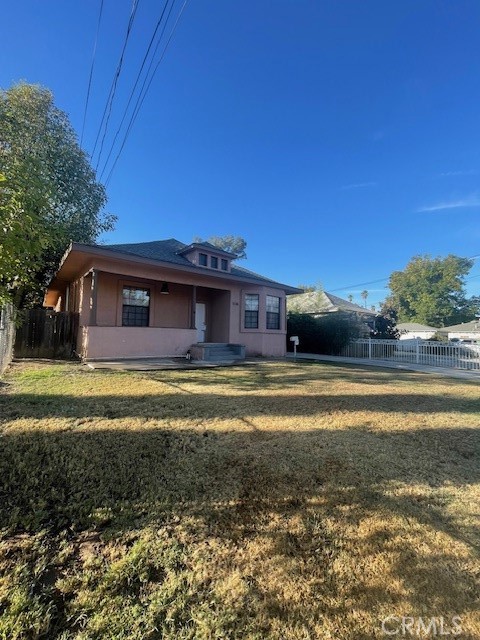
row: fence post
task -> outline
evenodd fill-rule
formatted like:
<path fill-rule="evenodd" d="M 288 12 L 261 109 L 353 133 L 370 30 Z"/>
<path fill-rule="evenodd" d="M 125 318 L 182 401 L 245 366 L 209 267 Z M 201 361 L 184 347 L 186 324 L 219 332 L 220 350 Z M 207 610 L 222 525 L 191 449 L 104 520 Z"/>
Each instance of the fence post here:
<path fill-rule="evenodd" d="M 418 364 L 420 360 L 419 355 L 420 348 L 419 341 L 417 338 L 416 343 L 416 363 Z"/>
<path fill-rule="evenodd" d="M 371 360 L 372 358 L 372 341 L 371 337 L 369 337 L 368 348 L 368 359 Z"/>

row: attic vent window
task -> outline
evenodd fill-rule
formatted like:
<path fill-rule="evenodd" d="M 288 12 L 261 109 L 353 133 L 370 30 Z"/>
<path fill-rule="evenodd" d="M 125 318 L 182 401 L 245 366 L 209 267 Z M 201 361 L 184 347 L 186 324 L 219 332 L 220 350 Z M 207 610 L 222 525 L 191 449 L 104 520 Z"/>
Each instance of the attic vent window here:
<path fill-rule="evenodd" d="M 218 258 L 214 256 L 211 256 L 210 260 L 210 264 L 211 268 L 218 269 Z"/>
<path fill-rule="evenodd" d="M 226 259 L 221 259 L 221 269 L 225 271 L 229 270 L 228 269 L 228 260 Z"/>
<path fill-rule="evenodd" d="M 199 255 L 199 265 L 202 266 L 207 266 L 208 264 L 207 254 L 201 253 Z"/>

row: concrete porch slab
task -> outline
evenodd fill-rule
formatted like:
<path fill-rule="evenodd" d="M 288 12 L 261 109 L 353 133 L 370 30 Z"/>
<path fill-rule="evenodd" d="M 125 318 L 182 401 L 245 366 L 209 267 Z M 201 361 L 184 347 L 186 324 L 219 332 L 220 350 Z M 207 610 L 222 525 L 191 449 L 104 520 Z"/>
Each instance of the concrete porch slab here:
<path fill-rule="evenodd" d="M 94 370 L 101 369 L 132 371 L 167 370 L 174 370 L 179 369 L 190 370 L 238 365 L 244 363 L 244 361 L 239 362 L 238 360 L 211 362 L 186 360 L 185 358 L 171 358 L 149 358 L 127 359 L 118 359 L 106 361 L 88 361 L 83 364 Z"/>

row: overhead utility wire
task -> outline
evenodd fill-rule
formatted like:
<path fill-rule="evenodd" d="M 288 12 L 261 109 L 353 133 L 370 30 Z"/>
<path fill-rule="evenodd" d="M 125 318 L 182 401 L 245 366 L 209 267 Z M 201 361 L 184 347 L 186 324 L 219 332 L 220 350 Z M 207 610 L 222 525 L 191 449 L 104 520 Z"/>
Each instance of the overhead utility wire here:
<path fill-rule="evenodd" d="M 166 0 L 160 16 L 157 22 L 152 36 L 142 62 L 132 89 L 120 123 L 116 132 L 108 154 L 100 174 L 100 180 L 101 180 L 109 161 L 127 114 L 136 89 L 141 77 L 142 73 L 159 28 L 161 25 L 165 12 L 170 0 Z M 166 24 L 165 22 L 164 28 L 157 43 L 152 59 L 152 61 L 157 49 L 163 35 Z M 147 77 L 151 67 L 151 63 L 147 73 Z"/>
<path fill-rule="evenodd" d="M 80 146 L 82 145 L 87 113 L 92 81 L 98 38 L 101 20 L 103 9 L 104 0 L 101 0 L 99 13 L 94 44 L 91 64 L 85 105 L 83 119 L 80 142 Z"/>
<path fill-rule="evenodd" d="M 357 287 L 366 286 L 371 284 L 375 284 L 387 281 L 390 278 L 388 277 L 377 280 L 351 285 L 344 287 L 329 290 L 332 293 L 339 291 L 343 291 L 349 289 L 353 289 Z M 467 259 L 470 260 L 474 260 L 480 258 L 480 255 L 475 255 Z M 480 274 L 476 274 L 478 275 L 471 276 L 465 279 L 466 281 L 476 277 L 480 277 Z"/>
<path fill-rule="evenodd" d="M 174 24 L 168 39 L 162 52 L 161 56 L 154 69 L 150 79 L 142 97 L 137 100 L 138 106 L 132 115 L 126 132 L 120 148 L 108 175 L 105 184 L 107 186 L 122 152 L 131 130 L 135 122 L 152 82 L 156 72 L 163 59 L 176 30 L 182 14 L 189 0 L 184 0 L 183 4 Z"/>
<path fill-rule="evenodd" d="M 133 25 L 140 0 L 132 0 L 132 7 L 121 53 L 117 66 L 104 110 L 92 153 L 92 158 L 94 156 L 101 133 L 105 124 L 104 132 L 101 143 L 101 147 L 98 156 L 96 168 L 97 170 L 102 151 L 112 107 L 118 81 L 122 69 L 125 52 Z"/>

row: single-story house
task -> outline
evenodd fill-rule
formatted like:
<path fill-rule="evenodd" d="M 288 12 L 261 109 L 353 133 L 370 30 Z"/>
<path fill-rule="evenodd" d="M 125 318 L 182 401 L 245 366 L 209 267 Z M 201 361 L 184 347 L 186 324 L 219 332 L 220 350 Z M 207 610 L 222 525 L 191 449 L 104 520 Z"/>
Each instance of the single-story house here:
<path fill-rule="evenodd" d="M 365 336 L 369 336 L 375 327 L 375 319 L 378 315 L 378 313 L 339 297 L 325 291 L 311 291 L 305 293 L 289 296 L 287 304 L 288 311 L 307 314 L 314 317 L 318 317 L 330 314 L 337 314 L 364 325 L 364 332 Z"/>
<path fill-rule="evenodd" d="M 476 319 L 469 322 L 443 327 L 437 331 L 441 334 L 446 335 L 449 340 L 472 340 L 480 342 L 480 319 Z"/>
<path fill-rule="evenodd" d="M 71 311 L 79 313 L 79 331 L 77 339 L 77 352 L 83 359 L 98 359 L 181 356 L 190 352 L 192 345 L 212 343 L 243 345 L 247 355 L 282 356 L 286 353 L 286 295 L 300 293 L 299 289 L 279 283 L 234 264 L 235 255 L 206 242 L 186 244 L 174 239 L 133 244 L 95 245 L 72 243 L 62 260 L 59 269 L 47 290 L 44 305 L 57 311 Z"/>
<path fill-rule="evenodd" d="M 438 329 L 430 326 L 418 323 L 412 322 L 407 322 L 403 323 L 399 323 L 396 327 L 399 332 L 399 340 L 415 339 L 429 340 L 437 333 Z"/>

